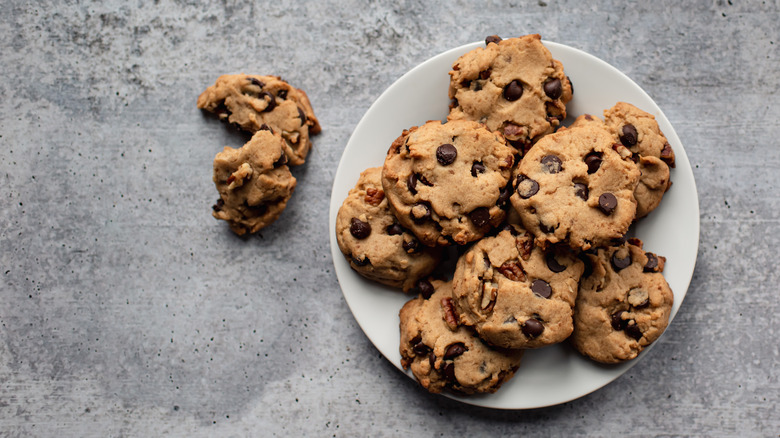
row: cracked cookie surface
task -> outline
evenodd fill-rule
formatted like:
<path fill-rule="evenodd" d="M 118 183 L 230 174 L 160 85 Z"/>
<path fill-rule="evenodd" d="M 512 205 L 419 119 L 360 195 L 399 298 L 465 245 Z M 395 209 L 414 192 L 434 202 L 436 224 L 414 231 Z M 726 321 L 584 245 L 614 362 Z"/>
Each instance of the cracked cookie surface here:
<path fill-rule="evenodd" d="M 490 347 L 479 339 L 471 328 L 457 325 L 451 301 L 451 284 L 436 280 L 432 283 L 436 291 L 427 299 L 420 296 L 406 303 L 400 311 L 400 346 L 401 362 L 404 369 L 410 369 L 420 384 L 430 392 L 437 393 L 446 388 L 466 394 L 495 392 L 501 385 L 512 377 L 519 366 L 523 354 L 523 350 L 507 350 Z"/>
<path fill-rule="evenodd" d="M 281 134 L 285 142 L 284 150 L 290 165 L 302 165 L 311 147 L 310 135 L 319 133 L 321 129 L 310 102 L 305 92 L 292 86 L 277 76 L 269 76 L 236 74 L 220 76 L 214 85 L 210 86 L 198 97 L 197 107 L 217 114 L 220 119 L 230 122 L 249 132 L 253 133 L 261 129 L 264 125 Z"/>
<path fill-rule="evenodd" d="M 553 59 L 548 49 L 542 44 L 540 36 L 536 34 L 502 40 L 497 37 L 489 37 L 484 48 L 477 48 L 461 56 L 453 65 L 450 75 L 449 96 L 452 102 L 448 120 L 462 119 L 478 121 L 485 124 L 492 131 L 501 132 L 512 145 L 522 153 L 542 136 L 554 132 L 566 115 L 566 104 L 572 99 L 572 86 L 559 61 Z"/>
<path fill-rule="evenodd" d="M 286 164 L 286 156 L 283 151 L 284 141 L 280 135 L 267 130 L 262 130 L 255 133 L 245 145 L 237 149 L 227 147 L 215 157 L 213 165 L 213 180 L 221 197 L 213 207 L 213 217 L 227 221 L 234 232 L 239 235 L 256 232 L 274 222 L 284 210 L 296 186 L 296 181 Z"/>
<path fill-rule="evenodd" d="M 630 239 L 624 245 L 599 249 L 593 253 L 582 253 L 586 266 L 586 271 L 581 281 L 574 314 L 574 331 L 571 338 L 572 343 L 579 352 L 596 361 L 604 363 L 617 363 L 635 358 L 641 351 L 657 339 L 667 327 L 674 299 L 672 291 L 662 274 L 665 259 L 642 249 L 642 242 L 637 239 Z"/>
<path fill-rule="evenodd" d="M 428 275 L 437 265 L 440 258 L 440 249 L 425 246 L 410 232 L 399 224 L 390 209 L 381 184 L 382 167 L 374 167 L 362 172 L 355 187 L 351 190 L 339 210 L 336 221 L 336 234 L 339 247 L 355 271 L 367 278 L 387 285 L 408 291 L 414 287 L 418 281 Z"/>
<path fill-rule="evenodd" d="M 566 246 L 557 246 L 544 250 L 534 245 L 534 237 L 517 225 L 509 225 L 494 237 L 487 237 L 474 244 L 458 261 L 453 280 L 453 296 L 462 323 L 474 327 L 481 338 L 494 345 L 507 348 L 536 348 L 561 342 L 569 336 L 573 329 L 572 315 L 583 265 Z"/>
<path fill-rule="evenodd" d="M 391 207 L 402 226 L 412 231 L 427 246 L 467 243 L 478 239 L 504 219 L 503 208 L 510 193 L 506 190 L 514 161 L 513 148 L 507 145 L 501 135 L 490 132 L 481 124 L 472 121 L 456 120 L 445 123 L 434 121 L 406 130 L 391 145 L 383 167 L 382 184 Z"/>
<path fill-rule="evenodd" d="M 616 145 L 609 131 L 595 123 L 588 123 L 583 125 L 560 130 L 543 138 L 533 146 L 515 169 L 513 176 L 514 191 L 510 199 L 513 206 L 519 214 L 525 229 L 529 230 L 542 246 L 566 241 L 573 249 L 584 249 L 608 245 L 624 236 L 635 217 L 636 201 L 633 194 L 640 176 L 637 166 L 631 159 L 630 151 L 621 145 Z"/>

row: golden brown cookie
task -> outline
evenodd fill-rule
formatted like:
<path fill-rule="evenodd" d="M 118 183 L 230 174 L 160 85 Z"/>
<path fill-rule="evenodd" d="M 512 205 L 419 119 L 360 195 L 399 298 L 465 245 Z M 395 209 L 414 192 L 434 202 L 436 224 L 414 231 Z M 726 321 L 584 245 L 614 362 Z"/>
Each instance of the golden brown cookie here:
<path fill-rule="evenodd" d="M 401 225 L 410 230 L 426 245 L 464 244 L 478 239 L 504 219 L 502 207 L 506 204 L 509 194 L 506 190 L 514 160 L 512 148 L 506 144 L 502 136 L 491 132 L 478 122 L 455 120 L 443 124 L 436 120 L 405 131 L 390 147 L 384 164 L 382 178 L 384 191 L 393 210 Z"/>
<path fill-rule="evenodd" d="M 432 272 L 440 258 L 440 249 L 422 245 L 414 235 L 402 227 L 391 212 L 381 184 L 382 167 L 375 167 L 362 172 L 356 186 L 351 190 L 339 210 L 336 222 L 336 234 L 339 247 L 355 271 L 367 278 L 387 285 L 408 291 L 414 287 L 418 281 Z"/>
<path fill-rule="evenodd" d="M 640 176 L 637 166 L 631 159 L 631 154 L 624 146 L 614 144 L 611 133 L 597 123 L 588 123 L 583 125 L 560 130 L 541 139 L 526 155 L 514 171 L 514 192 L 510 198 L 513 206 L 519 213 L 524 227 L 536 237 L 537 243 L 543 245 L 567 242 L 573 249 L 585 249 L 608 245 L 624 236 L 635 217 L 636 203 L 633 194 Z"/>
<path fill-rule="evenodd" d="M 534 237 L 518 225 L 508 225 L 497 236 L 484 238 L 472 246 L 458 261 L 453 280 L 453 296 L 462 323 L 474 327 L 482 339 L 494 345 L 507 348 L 536 348 L 561 342 L 572 333 L 572 317 L 579 279 L 583 271 L 583 263 L 565 246 L 550 247 L 546 251 L 534 245 Z"/>
<path fill-rule="evenodd" d="M 213 207 L 213 217 L 227 221 L 234 232 L 239 235 L 256 232 L 274 222 L 284 210 L 296 186 L 296 181 L 286 164 L 287 159 L 283 151 L 284 141 L 278 133 L 274 134 L 269 130 L 262 130 L 255 133 L 248 143 L 237 149 L 227 147 L 215 157 L 213 167 L 214 171 L 213 180 L 221 197 Z"/>
<path fill-rule="evenodd" d="M 572 343 L 579 352 L 596 361 L 604 363 L 615 363 L 633 359 L 645 348 L 657 339 L 667 327 L 673 303 L 673 294 L 662 274 L 665 259 L 652 253 L 642 250 L 642 242 L 637 239 L 631 239 L 623 245 L 599 249 L 595 252 L 581 254 L 586 264 L 586 271 L 581 281 L 574 314 L 574 331 L 571 338 Z"/>
<path fill-rule="evenodd" d="M 306 93 L 302 90 L 293 87 L 277 76 L 268 76 L 237 74 L 220 76 L 214 85 L 207 88 L 198 98 L 197 107 L 215 113 L 222 119 L 237 125 L 243 129 L 252 133 L 261 129 L 264 125 L 281 134 L 285 142 L 285 151 L 290 165 L 302 165 L 311 147 L 310 135 L 319 133 L 321 129 Z"/>
<path fill-rule="evenodd" d="M 540 35 L 527 35 L 522 37 L 503 40 L 494 36 L 487 39 L 485 48 L 477 48 L 461 56 L 453 65 L 450 75 L 449 97 L 453 100 L 448 120 L 464 119 L 485 123 L 490 130 L 502 133 L 518 151 L 523 152 L 544 135 L 554 132 L 566 115 L 566 103 L 572 99 L 572 88 L 560 62 L 553 59 L 549 51 L 542 43 Z"/>
<path fill-rule="evenodd" d="M 519 366 L 523 350 L 507 350 L 490 347 L 481 341 L 470 328 L 458 325 L 451 297 L 451 284 L 438 281 L 433 281 L 435 292 L 428 300 L 420 296 L 406 303 L 400 311 L 400 349 L 402 366 L 406 369 L 410 368 L 413 374 L 422 386 L 432 393 L 437 393 L 446 388 L 465 394 L 496 392 L 501 385 L 512 377 Z"/>

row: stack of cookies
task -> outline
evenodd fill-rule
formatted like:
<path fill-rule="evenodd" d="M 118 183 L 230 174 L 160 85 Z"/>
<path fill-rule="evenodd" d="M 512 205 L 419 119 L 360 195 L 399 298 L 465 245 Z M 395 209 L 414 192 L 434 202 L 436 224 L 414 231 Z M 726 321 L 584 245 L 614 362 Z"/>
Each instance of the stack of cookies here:
<path fill-rule="evenodd" d="M 432 393 L 447 388 L 464 394 L 494 392 L 519 369 L 523 351 L 568 342 L 584 356 L 602 363 L 617 363 L 633 359 L 661 335 L 668 323 L 674 297 L 662 274 L 665 258 L 643 250 L 641 240 L 626 237 L 632 222 L 653 212 L 670 186 L 670 167 L 674 167 L 674 154 L 653 116 L 623 101 L 604 111 L 604 119 L 584 114 L 567 127 L 561 126 L 574 91 L 561 63 L 553 59 L 538 34 L 504 40 L 496 36 L 487 37 L 485 45 L 461 56 L 450 70 L 450 111 L 446 122 L 432 121 L 405 130 L 390 146 L 383 166 L 365 170 L 338 212 L 336 223 L 337 244 L 355 271 L 369 279 L 418 295 L 400 309 L 401 363 Z M 455 269 L 442 269 L 442 253 L 456 253 Z"/>
<path fill-rule="evenodd" d="M 219 118 L 253 135 L 245 145 L 237 149 L 227 147 L 215 157 L 213 179 L 220 196 L 213 208 L 213 216 L 218 219 L 225 220 L 236 234 L 254 233 L 274 222 L 284 210 L 296 186 L 296 179 L 292 174 L 289 167 L 303 164 L 311 146 L 310 136 L 320 132 L 320 126 L 305 92 L 290 85 L 279 77 L 238 74 L 220 76 L 214 85 L 207 88 L 198 98 L 196 107 L 216 114 Z"/>

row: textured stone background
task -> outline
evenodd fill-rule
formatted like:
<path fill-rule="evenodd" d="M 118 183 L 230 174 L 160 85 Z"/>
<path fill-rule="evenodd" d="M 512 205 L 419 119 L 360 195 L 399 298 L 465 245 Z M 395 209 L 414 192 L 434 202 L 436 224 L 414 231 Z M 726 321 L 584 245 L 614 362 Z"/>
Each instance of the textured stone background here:
<path fill-rule="evenodd" d="M 0 422 L 0 436 L 147 436 L 165 433 L 198 436 L 328 436 L 605 435 L 776 436 L 780 432 L 778 366 L 778 222 L 780 218 L 779 83 L 780 7 L 777 1 L 644 2 L 627 6 L 618 1 L 590 5 L 580 1 L 515 2 L 369 1 L 338 0 L 281 6 L 279 2 L 118 1 L 80 2 L 6 0 L 0 18 Z M 539 32 L 546 39 L 584 49 L 626 72 L 656 100 L 677 130 L 694 168 L 701 211 L 701 241 L 694 279 L 678 316 L 652 354 L 612 384 L 579 400 L 542 410 L 507 412 L 476 408 L 426 393 L 379 354 L 357 325 L 343 299 L 331 263 L 327 214 L 332 180 L 343 149 L 356 123 L 381 92 L 411 67 L 444 50 L 496 33 L 506 37 Z M 305 166 L 294 169 L 299 185 L 282 219 L 259 237 L 240 239 L 209 215 L 216 193 L 211 180 L 211 160 L 224 145 L 239 146 L 245 138 L 194 108 L 197 95 L 225 72 L 275 73 L 307 91 L 324 128 Z"/>

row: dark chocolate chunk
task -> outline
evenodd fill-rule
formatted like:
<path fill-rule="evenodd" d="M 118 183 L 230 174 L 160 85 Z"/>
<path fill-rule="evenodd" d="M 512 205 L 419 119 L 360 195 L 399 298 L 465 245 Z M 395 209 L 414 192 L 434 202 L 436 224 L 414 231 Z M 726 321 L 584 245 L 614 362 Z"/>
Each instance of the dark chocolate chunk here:
<path fill-rule="evenodd" d="M 614 194 L 607 192 L 599 196 L 598 203 L 599 208 L 604 214 L 608 215 L 612 214 L 617 206 L 617 200 Z"/>
<path fill-rule="evenodd" d="M 586 184 L 580 183 L 575 183 L 574 185 L 575 195 L 584 201 L 588 201 L 587 200 L 589 196 L 589 190 Z"/>
<path fill-rule="evenodd" d="M 562 85 L 559 79 L 556 78 L 549 81 L 545 82 L 543 87 L 546 95 L 552 99 L 558 99 L 562 94 Z"/>
<path fill-rule="evenodd" d="M 419 251 L 420 249 L 420 245 L 419 241 L 415 238 L 412 238 L 408 241 L 403 241 L 402 246 L 404 250 L 408 253 L 415 253 Z"/>
<path fill-rule="evenodd" d="M 486 171 L 486 167 L 480 162 L 474 162 L 471 169 L 471 174 L 473 177 L 477 177 L 477 174 L 485 173 Z"/>
<path fill-rule="evenodd" d="M 263 91 L 259 94 L 258 98 L 264 101 L 267 96 L 267 101 L 268 103 L 265 109 L 262 110 L 262 112 L 269 112 L 273 110 L 276 106 L 275 96 L 268 92 Z"/>
<path fill-rule="evenodd" d="M 357 218 L 352 218 L 350 226 L 350 233 L 357 239 L 365 239 L 370 235 L 371 231 L 371 227 L 369 223 L 364 222 Z"/>
<path fill-rule="evenodd" d="M 454 367 L 454 363 L 450 362 L 446 362 L 443 367 L 443 372 L 444 376 L 448 381 L 452 382 L 456 382 L 455 372 Z"/>
<path fill-rule="evenodd" d="M 602 162 L 602 158 L 600 153 L 595 152 L 591 152 L 585 156 L 584 161 L 588 167 L 588 174 L 592 174 L 596 172 L 599 168 Z"/>
<path fill-rule="evenodd" d="M 463 343 L 458 342 L 451 345 L 447 347 L 443 356 L 444 360 L 451 360 L 463 354 L 468 350 Z"/>
<path fill-rule="evenodd" d="M 633 146 L 637 144 L 638 134 L 636 128 L 631 124 L 625 124 L 622 128 L 619 138 L 621 142 L 624 146 L 629 147 Z"/>
<path fill-rule="evenodd" d="M 490 221 L 490 213 L 488 208 L 484 207 L 479 207 L 474 210 L 468 214 L 468 215 L 472 222 L 476 227 L 480 228 L 489 223 Z"/>
<path fill-rule="evenodd" d="M 417 291 L 426 299 L 429 299 L 435 291 L 433 285 L 427 280 L 423 279 L 417 281 L 416 286 Z"/>
<path fill-rule="evenodd" d="M 491 43 L 496 43 L 496 44 L 503 40 L 502 39 L 502 38 L 497 35 L 493 35 L 486 37 L 485 41 L 486 45 L 490 44 Z"/>
<path fill-rule="evenodd" d="M 615 251 L 611 258 L 611 263 L 615 271 L 618 272 L 626 268 L 630 265 L 632 261 L 630 252 L 628 252 L 626 256 L 621 258 L 618 254 L 618 251 Z"/>
<path fill-rule="evenodd" d="M 611 325 L 613 329 L 617 331 L 624 330 L 628 323 L 629 322 L 621 317 L 625 314 L 625 311 L 618 311 L 613 313 L 611 317 Z"/>
<path fill-rule="evenodd" d="M 277 94 L 277 97 L 283 100 L 286 100 L 288 94 L 288 90 L 284 89 L 280 90 L 279 90 Z"/>
<path fill-rule="evenodd" d="M 416 187 L 417 181 L 417 174 L 413 173 L 411 173 L 408 178 L 407 181 L 407 187 L 409 191 L 412 195 L 416 195 L 417 193 Z"/>
<path fill-rule="evenodd" d="M 541 161 L 542 170 L 547 173 L 554 174 L 559 173 L 562 169 L 562 163 L 559 157 L 552 155 L 548 155 L 543 157 Z"/>
<path fill-rule="evenodd" d="M 457 156 L 457 150 L 454 145 L 450 144 L 442 144 L 437 148 L 436 155 L 437 160 L 441 165 L 446 166 L 452 164 L 456 160 Z"/>
<path fill-rule="evenodd" d="M 559 263 L 552 252 L 546 255 L 546 263 L 549 270 L 555 273 L 560 273 L 566 270 L 566 266 Z"/>
<path fill-rule="evenodd" d="M 552 289 L 550 285 L 546 281 L 539 279 L 532 281 L 531 287 L 531 291 L 543 298 L 549 299 L 552 294 Z"/>
<path fill-rule="evenodd" d="M 521 330 L 528 338 L 535 338 L 542 334 L 544 330 L 544 326 L 538 319 L 534 318 L 530 318 L 521 326 Z"/>
<path fill-rule="evenodd" d="M 638 341 L 642 338 L 642 334 L 638 326 L 637 326 L 635 321 L 630 321 L 634 323 L 632 324 L 628 324 L 625 328 L 624 330 L 626 334 L 627 335 L 632 338 Z"/>
<path fill-rule="evenodd" d="M 516 190 L 519 196 L 524 199 L 527 199 L 535 195 L 539 190 L 539 184 L 535 180 L 531 179 L 526 176 L 521 174 L 517 177 L 515 185 L 516 186 Z"/>
<path fill-rule="evenodd" d="M 410 213 L 412 219 L 415 223 L 420 224 L 430 219 L 431 217 L 431 207 L 425 202 L 422 202 L 415 204 Z"/>
<path fill-rule="evenodd" d="M 504 98 L 508 101 L 515 101 L 521 98 L 523 93 L 523 87 L 522 83 L 518 80 L 512 80 L 509 84 L 505 86 L 503 93 Z"/>
<path fill-rule="evenodd" d="M 357 258 L 354 256 L 352 256 L 351 259 L 353 263 L 357 266 L 361 266 L 360 267 L 368 265 L 370 261 L 368 257 L 366 257 L 362 260 Z"/>
<path fill-rule="evenodd" d="M 257 86 L 262 89 L 265 85 L 263 82 L 253 77 L 248 77 L 249 82 Z"/>
<path fill-rule="evenodd" d="M 396 223 L 393 224 L 387 227 L 386 231 L 388 235 L 397 235 L 402 234 L 404 230 L 403 229 L 400 224 Z"/>
<path fill-rule="evenodd" d="M 646 252 L 645 255 L 648 259 L 644 267 L 644 272 L 654 272 L 658 267 L 658 259 L 656 255 L 650 252 Z"/>

